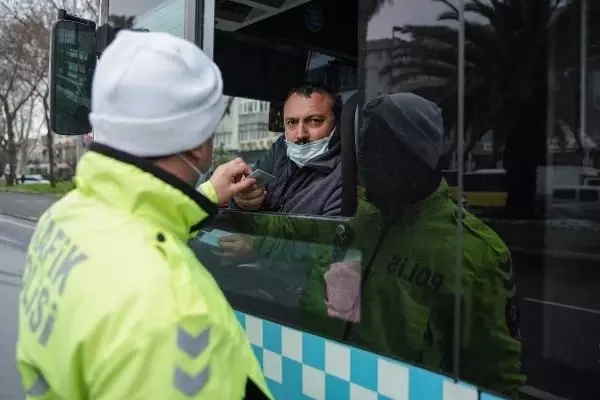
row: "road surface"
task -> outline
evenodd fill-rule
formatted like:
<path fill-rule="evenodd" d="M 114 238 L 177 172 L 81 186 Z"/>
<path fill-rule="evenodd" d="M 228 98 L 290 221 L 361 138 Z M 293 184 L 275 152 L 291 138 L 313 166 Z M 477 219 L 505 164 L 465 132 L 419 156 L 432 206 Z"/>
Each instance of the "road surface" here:
<path fill-rule="evenodd" d="M 15 364 L 15 345 L 17 336 L 18 318 L 18 302 L 22 270 L 25 263 L 25 253 L 33 228 L 33 224 L 25 221 L 0 215 L 0 322 L 0 400 L 20 400 L 24 398 Z"/>
<path fill-rule="evenodd" d="M 516 283 L 521 295 L 521 320 L 522 332 L 525 339 L 524 356 L 524 365 L 529 378 L 528 385 L 537 389 L 533 390 L 540 398 L 553 399 L 538 391 L 542 390 L 572 400 L 600 398 L 600 295 L 600 263 L 596 260 L 584 262 L 553 258 L 546 255 L 541 257 L 513 252 Z M 0 400 L 22 399 L 19 380 L 14 364 L 14 348 L 17 326 L 17 306 L 20 281 L 27 246 L 33 230 L 33 223 L 19 219 L 0 215 L 0 322 Z M 34 219 L 40 216 L 56 198 L 31 195 L 0 193 L 0 210 Z"/>
<path fill-rule="evenodd" d="M 5 214 L 9 214 L 15 216 L 19 216 L 32 219 L 38 219 L 47 208 L 56 201 L 57 197 L 48 195 L 25 194 L 6 192 L 0 192 L 0 213 Z"/>

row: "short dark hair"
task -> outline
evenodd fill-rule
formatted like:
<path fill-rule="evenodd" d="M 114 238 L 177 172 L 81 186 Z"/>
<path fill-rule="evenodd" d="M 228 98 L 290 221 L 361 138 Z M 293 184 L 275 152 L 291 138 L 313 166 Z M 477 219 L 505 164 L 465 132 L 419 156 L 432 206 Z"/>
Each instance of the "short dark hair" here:
<path fill-rule="evenodd" d="M 342 101 L 340 96 L 329 86 L 325 84 L 316 82 L 306 82 L 299 86 L 294 88 L 289 91 L 285 99 L 284 104 L 293 95 L 299 95 L 305 97 L 311 97 L 315 93 L 329 96 L 332 102 L 332 110 L 336 123 L 339 123 L 342 109 Z"/>

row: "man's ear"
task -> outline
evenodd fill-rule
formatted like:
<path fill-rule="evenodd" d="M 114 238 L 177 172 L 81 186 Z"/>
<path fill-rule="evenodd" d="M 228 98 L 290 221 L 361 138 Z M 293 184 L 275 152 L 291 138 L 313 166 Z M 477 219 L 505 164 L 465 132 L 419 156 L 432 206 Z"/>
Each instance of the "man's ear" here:
<path fill-rule="evenodd" d="M 185 154 L 191 159 L 195 161 L 197 161 L 202 157 L 203 151 L 202 147 L 205 145 L 203 145 L 195 149 L 187 151 Z"/>
<path fill-rule="evenodd" d="M 198 161 L 203 159 L 212 152 L 212 146 L 207 142 L 205 142 L 205 143 L 198 147 L 187 152 L 189 157 L 191 157 L 194 161 Z"/>

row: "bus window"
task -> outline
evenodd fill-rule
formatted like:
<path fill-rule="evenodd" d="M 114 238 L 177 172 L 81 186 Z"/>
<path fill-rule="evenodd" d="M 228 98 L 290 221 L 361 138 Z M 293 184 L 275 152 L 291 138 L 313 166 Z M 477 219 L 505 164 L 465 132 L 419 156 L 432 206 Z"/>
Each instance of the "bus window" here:
<path fill-rule="evenodd" d="M 579 190 L 579 201 L 582 202 L 598 202 L 599 198 L 598 191 L 597 189 L 585 189 L 583 188 Z"/>
<path fill-rule="evenodd" d="M 458 375 L 457 368 L 466 373 L 465 379 L 477 384 L 499 374 L 485 365 L 468 361 L 475 350 L 475 343 L 469 343 L 458 352 L 456 332 L 470 329 L 462 321 L 461 313 L 471 313 L 459 295 L 464 289 L 456 286 L 456 274 L 469 274 L 479 267 L 464 260 L 460 269 L 457 257 L 457 226 L 461 220 L 470 225 L 473 217 L 460 206 L 466 200 L 458 193 L 459 171 L 466 169 L 467 161 L 457 152 L 464 149 L 457 123 L 457 72 L 458 32 L 448 28 L 448 23 L 437 21 L 445 6 L 440 2 L 429 1 L 409 2 L 403 1 L 375 2 L 361 1 L 359 25 L 366 28 L 359 39 L 361 52 L 359 63 L 365 70 L 358 70 L 365 88 L 366 103 L 359 135 L 358 158 L 359 181 L 365 185 L 363 201 L 364 213 L 368 215 L 371 206 L 380 211 L 382 231 L 374 230 L 377 225 L 376 218 L 360 227 L 370 238 L 363 238 L 365 244 L 364 257 L 373 252 L 372 260 L 364 266 L 363 313 L 366 322 L 352 328 L 348 337 L 378 351 L 436 370 Z M 443 42 L 427 42 L 426 31 L 419 28 L 425 22 L 431 30 L 447 32 Z M 430 64 L 426 61 L 439 51 L 447 55 L 444 62 Z M 472 185 L 472 180 L 464 179 L 463 186 Z M 357 220 L 361 218 L 360 205 Z M 487 324 L 481 320 L 477 324 Z"/>
<path fill-rule="evenodd" d="M 332 201 L 341 195 L 343 177 L 339 170 L 342 162 L 340 130 L 342 107 L 358 90 L 357 2 L 340 9 L 335 1 L 301 1 L 292 6 L 283 3 L 254 8 L 222 1 L 216 6 L 213 56 L 222 73 L 227 100 L 225 113 L 214 137 L 213 169 L 235 157 L 240 157 L 253 167 L 274 175 L 277 179 L 265 188 L 266 196 L 260 208 L 249 208 L 237 198 L 223 205 L 220 215 L 189 243 L 199 260 L 211 271 L 236 309 L 252 315 L 260 315 L 292 327 L 330 337 L 350 323 L 360 323 L 360 285 L 362 273 L 362 250 L 354 244 L 355 230 L 347 218 L 341 218 L 339 202 Z M 291 150 L 307 142 L 317 142 L 317 154 L 306 159 Z M 303 191 L 308 182 L 315 186 L 312 191 Z M 312 138 L 314 132 L 326 134 L 323 138 Z M 210 170 L 202 179 L 210 179 Z"/>
<path fill-rule="evenodd" d="M 555 189 L 553 193 L 553 198 L 557 200 L 568 201 L 575 201 L 577 197 L 577 191 L 574 189 Z"/>
<path fill-rule="evenodd" d="M 227 110 L 215 136 L 214 168 L 234 157 L 240 157 L 253 166 L 275 177 L 256 197 L 251 193 L 242 194 L 223 206 L 231 210 L 257 212 L 273 212 L 298 215 L 341 216 L 342 195 L 341 108 L 346 97 L 357 89 L 356 7 L 341 10 L 328 1 L 301 2 L 295 7 L 283 6 L 251 9 L 248 5 L 226 6 L 227 1 L 218 3 L 215 9 L 216 20 L 213 55 L 224 79 L 224 92 L 228 97 Z M 316 142 L 310 148 L 300 149 L 307 141 Z"/>
<path fill-rule="evenodd" d="M 400 55 L 411 36 L 393 27 L 403 17 L 408 25 L 413 18 L 401 4 L 369 8 L 366 1 L 340 9 L 335 1 L 312 1 L 281 12 L 262 12 L 262 18 L 254 23 L 253 12 L 245 7 L 217 8 L 213 56 L 223 72 L 226 94 L 239 100 L 238 113 L 256 108 L 261 101 L 283 102 L 289 90 L 307 80 L 324 82 L 342 92 L 363 86 L 367 103 L 361 114 L 357 153 L 360 186 L 357 213 L 353 220 L 340 220 L 327 215 L 312 215 L 308 219 L 278 212 L 222 212 L 204 234 L 190 242 L 200 260 L 212 271 L 237 309 L 388 356 L 447 373 L 465 372 L 466 380 L 512 394 L 518 385 L 497 368 L 497 353 L 510 360 L 519 355 L 517 342 L 497 326 L 507 323 L 503 315 L 492 309 L 482 287 L 502 285 L 502 281 L 482 281 L 472 278 L 481 267 L 493 275 L 500 265 L 510 273 L 509 255 L 492 233 L 448 198 L 448 186 L 439 176 L 439 169 L 458 169 L 461 158 L 447 159 L 447 154 L 458 142 L 455 112 L 442 112 L 442 106 L 456 104 L 456 92 L 440 93 L 441 80 L 429 80 L 426 73 L 412 80 L 397 66 L 406 61 Z M 480 341 L 469 342 L 461 351 L 463 358 L 456 364 L 451 361 L 458 357 L 456 328 L 467 336 L 479 334 L 504 335 L 508 344 L 493 343 L 493 350 L 483 355 Z M 458 230 L 462 220 L 469 230 L 463 233 L 468 247 L 462 255 L 465 275 L 470 277 L 467 297 L 457 297 L 463 290 L 456 287 Z M 420 96 L 395 107 L 386 96 L 375 97 L 375 93 L 413 92 Z M 418 8 L 435 21 L 440 8 L 435 4 Z M 330 279 L 339 273 L 343 280 Z M 289 120 L 283 112 L 284 125 Z M 494 245 L 501 251 L 495 255 Z M 290 118 L 293 125 L 299 118 Z M 343 304 L 333 304 L 344 298 Z"/>

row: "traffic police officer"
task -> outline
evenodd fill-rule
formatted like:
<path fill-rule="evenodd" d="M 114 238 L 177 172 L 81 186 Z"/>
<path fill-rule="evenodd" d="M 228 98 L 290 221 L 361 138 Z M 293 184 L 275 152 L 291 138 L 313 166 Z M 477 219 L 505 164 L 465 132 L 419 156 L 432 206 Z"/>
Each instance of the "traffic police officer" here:
<path fill-rule="evenodd" d="M 202 171 L 207 171 L 212 161 L 212 138 L 225 109 L 220 69 L 193 44 L 165 33 L 120 32 L 101 57 L 94 75 L 91 119 L 96 141 L 80 161 L 75 179 L 76 188 L 53 206 L 40 219 L 29 247 L 21 295 L 17 361 L 27 399 L 35 399 L 218 399 L 271 398 L 258 363 L 235 314 L 209 272 L 197 260 L 187 245 L 188 239 L 219 210 L 217 205 L 255 183 L 253 179 L 238 179 L 251 171 L 240 158 L 218 168 L 198 192 L 193 187 Z"/>
<path fill-rule="evenodd" d="M 349 230 L 355 237 L 348 246 L 361 255 L 360 282 L 355 286 L 346 266 L 342 265 L 348 257 L 335 256 L 340 251 L 335 247 L 319 252 L 309 273 L 308 286 L 302 301 L 305 310 L 311 311 L 306 321 L 320 331 L 375 352 L 415 362 L 434 370 L 453 371 L 454 323 L 459 317 L 460 329 L 460 378 L 483 387 L 514 395 L 526 379 L 521 372 L 521 345 L 510 252 L 500 238 L 480 220 L 463 209 L 460 213 L 456 203 L 451 199 L 448 186 L 436 169 L 442 149 L 443 127 L 441 112 L 436 105 L 414 94 L 399 93 L 375 97 L 363 110 L 363 123 L 359 136 L 358 159 L 360 179 L 358 210 Z M 457 247 L 461 249 L 462 267 L 461 287 L 457 289 Z M 454 315 L 455 294 L 461 297 L 461 316 Z M 457 240 L 457 227 L 462 224 L 462 241 Z M 337 274 L 342 276 L 338 283 L 330 280 Z M 337 323 L 330 316 L 347 319 Z"/>

